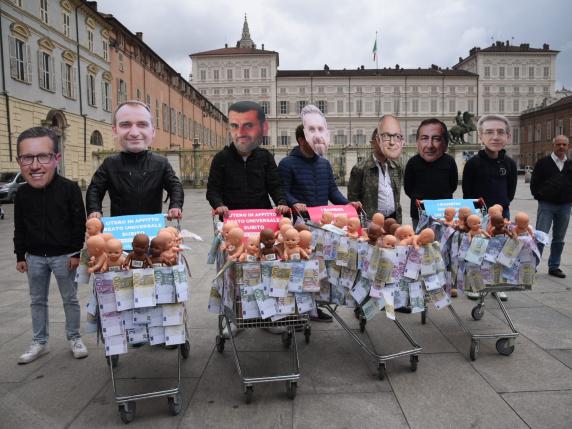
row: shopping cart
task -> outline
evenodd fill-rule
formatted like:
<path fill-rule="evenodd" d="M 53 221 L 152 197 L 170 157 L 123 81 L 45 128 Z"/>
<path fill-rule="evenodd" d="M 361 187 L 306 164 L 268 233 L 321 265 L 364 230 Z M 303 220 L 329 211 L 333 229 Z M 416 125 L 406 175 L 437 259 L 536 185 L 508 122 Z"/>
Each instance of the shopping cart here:
<path fill-rule="evenodd" d="M 505 306 L 496 292 L 508 292 L 525 290 L 530 288 L 531 284 L 515 284 L 503 282 L 488 283 L 479 291 L 478 302 L 471 310 L 471 316 L 476 321 L 481 320 L 485 312 L 485 299 L 490 292 L 495 299 L 508 325 L 510 332 L 479 334 L 473 332 L 469 329 L 455 310 L 452 304 L 448 306 L 453 317 L 470 340 L 470 347 L 469 356 L 472 361 L 476 360 L 479 351 L 480 341 L 485 340 L 496 339 L 496 350 L 500 355 L 509 356 L 515 350 L 515 340 L 519 334 Z M 434 200 L 416 201 L 420 216 L 420 225 L 431 227 L 436 230 L 436 238 L 443 232 L 443 224 L 437 221 L 442 218 L 442 211 L 447 207 L 469 207 L 476 214 L 484 218 L 486 213 L 486 207 L 482 199 L 476 200 Z M 451 245 L 451 240 L 462 240 L 463 233 L 455 233 L 449 237 L 447 245 Z"/>

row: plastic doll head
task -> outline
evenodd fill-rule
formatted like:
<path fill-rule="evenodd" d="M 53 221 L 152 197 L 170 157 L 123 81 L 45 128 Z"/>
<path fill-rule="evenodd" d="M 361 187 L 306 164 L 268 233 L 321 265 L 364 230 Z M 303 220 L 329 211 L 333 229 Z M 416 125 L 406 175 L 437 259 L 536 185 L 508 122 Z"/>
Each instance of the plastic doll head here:
<path fill-rule="evenodd" d="M 343 228 L 347 226 L 348 222 L 348 218 L 346 214 L 340 214 L 336 216 L 334 223 L 335 226 L 339 228 Z"/>
<path fill-rule="evenodd" d="M 102 233 L 103 231 L 103 224 L 101 220 L 97 218 L 91 218 L 86 221 L 86 233 L 89 237 L 97 235 Z"/>
<path fill-rule="evenodd" d="M 136 234 L 133 239 L 132 243 L 133 253 L 134 253 L 139 256 L 142 256 L 146 254 L 148 250 L 149 244 L 149 237 L 145 234 Z"/>
<path fill-rule="evenodd" d="M 164 235 L 157 235 L 156 237 L 151 240 L 150 247 L 150 253 L 152 257 L 157 257 L 161 255 L 161 253 L 167 249 L 169 241 L 167 237 Z"/>
<path fill-rule="evenodd" d="M 242 229 L 238 227 L 234 227 L 228 234 L 228 242 L 235 246 L 239 246 L 241 243 L 244 237 L 244 233 Z"/>
<path fill-rule="evenodd" d="M 505 223 L 504 224 L 504 219 L 502 215 L 503 214 L 494 214 L 490 216 L 490 224 L 495 228 L 499 228 L 504 227 Z"/>
<path fill-rule="evenodd" d="M 295 228 L 291 225 L 293 224 L 285 223 L 280 228 L 280 234 L 282 237 L 282 242 L 283 240 L 284 236 L 287 231 Z"/>
<path fill-rule="evenodd" d="M 398 240 L 401 241 L 405 240 L 411 237 L 413 237 L 414 233 L 413 227 L 410 225 L 402 225 L 396 230 L 395 235 Z"/>
<path fill-rule="evenodd" d="M 481 225 L 481 220 L 479 216 L 472 214 L 467 217 L 466 222 L 468 227 L 472 230 L 476 230 L 480 229 Z"/>
<path fill-rule="evenodd" d="M 389 231 L 391 226 L 392 225 L 397 223 L 398 222 L 394 219 L 392 218 L 386 218 L 384 221 L 383 229 L 386 231 Z"/>
<path fill-rule="evenodd" d="M 431 243 L 436 240 L 435 239 L 435 234 L 433 230 L 429 228 L 425 228 L 418 234 L 417 243 L 420 245 L 426 245 Z"/>
<path fill-rule="evenodd" d="M 182 242 L 182 238 L 178 229 L 172 226 L 169 226 L 164 229 L 168 231 L 173 235 L 175 245 L 179 246 Z"/>
<path fill-rule="evenodd" d="M 247 238 L 246 251 L 251 255 L 257 255 L 260 249 L 260 244 L 259 237 L 255 236 L 251 236 Z"/>
<path fill-rule="evenodd" d="M 266 249 L 267 248 L 271 248 L 274 246 L 275 242 L 275 235 L 273 230 L 271 229 L 265 229 L 260 232 L 260 241 Z"/>
<path fill-rule="evenodd" d="M 529 216 L 524 212 L 517 212 L 515 216 L 515 224 L 521 229 L 527 229 L 529 225 Z"/>
<path fill-rule="evenodd" d="M 94 235 L 96 236 L 89 237 L 86 242 L 86 246 L 88 251 L 89 256 L 95 256 L 95 257 L 99 256 L 105 252 L 106 244 L 104 238 L 99 235 Z"/>
<path fill-rule="evenodd" d="M 279 220 L 278 225 L 279 223 L 279 229 L 282 225 L 286 224 L 288 224 L 292 225 L 292 220 L 290 218 L 286 217 L 283 217 Z"/>
<path fill-rule="evenodd" d="M 168 248 L 173 247 L 174 245 L 173 235 L 169 231 L 165 229 L 160 229 L 156 237 L 160 237 L 162 238 L 161 242 L 164 242 L 165 250 Z"/>
<path fill-rule="evenodd" d="M 114 238 L 111 239 L 106 241 L 106 252 L 109 260 L 113 262 L 117 261 L 121 256 L 122 254 L 122 242 Z"/>
<path fill-rule="evenodd" d="M 385 218 L 383 214 L 378 212 L 377 212 L 373 214 L 372 218 L 372 222 L 377 224 L 383 228 L 384 226 Z"/>
<path fill-rule="evenodd" d="M 310 231 L 307 225 L 303 223 L 301 223 L 294 226 L 294 227 L 298 232 L 305 231 Z"/>
<path fill-rule="evenodd" d="M 299 232 L 299 244 L 302 248 L 307 249 L 310 247 L 312 240 L 312 233 L 308 230 L 304 230 Z"/>
<path fill-rule="evenodd" d="M 460 207 L 458 213 L 459 221 L 463 223 L 465 223 L 468 216 L 471 215 L 472 211 L 470 208 L 466 207 Z"/>
<path fill-rule="evenodd" d="M 372 222 L 369 226 L 367 230 L 367 232 L 369 239 L 370 244 L 375 243 L 377 240 L 382 234 L 382 228 L 378 225 Z"/>
<path fill-rule="evenodd" d="M 394 237 L 397 230 L 401 225 L 397 223 L 392 223 L 390 226 L 388 231 L 387 231 L 390 235 L 394 235 Z"/>
<path fill-rule="evenodd" d="M 285 246 L 291 249 L 296 247 L 298 244 L 300 239 L 298 231 L 293 228 L 289 228 L 284 235 L 284 240 Z"/>
<path fill-rule="evenodd" d="M 454 218 L 456 213 L 456 209 L 453 207 L 447 207 L 444 211 L 444 215 L 446 223 L 447 222 L 452 222 Z"/>
<path fill-rule="evenodd" d="M 333 219 L 333 215 L 331 212 L 325 211 L 322 214 L 320 222 L 321 225 L 330 224 L 332 223 Z"/>
<path fill-rule="evenodd" d="M 114 238 L 113 234 L 109 233 L 102 233 L 101 236 L 105 239 L 103 240 L 107 241 Z"/>
<path fill-rule="evenodd" d="M 488 212 L 489 216 L 491 217 L 496 214 L 501 215 L 501 217 L 503 212 L 503 208 L 501 205 L 497 204 L 493 205 L 494 206 L 489 207 Z"/>
<path fill-rule="evenodd" d="M 397 243 L 397 239 L 395 236 L 388 234 L 389 235 L 385 235 L 382 239 L 382 246 L 383 248 L 387 248 L 394 249 Z"/>
<path fill-rule="evenodd" d="M 238 227 L 238 223 L 234 221 L 228 221 L 224 223 L 222 229 L 222 235 L 224 240 L 226 241 L 227 239 L 228 233 L 234 228 Z"/>
<path fill-rule="evenodd" d="M 356 233 L 361 225 L 359 217 L 349 217 L 347 225 L 347 229 L 349 233 Z"/>

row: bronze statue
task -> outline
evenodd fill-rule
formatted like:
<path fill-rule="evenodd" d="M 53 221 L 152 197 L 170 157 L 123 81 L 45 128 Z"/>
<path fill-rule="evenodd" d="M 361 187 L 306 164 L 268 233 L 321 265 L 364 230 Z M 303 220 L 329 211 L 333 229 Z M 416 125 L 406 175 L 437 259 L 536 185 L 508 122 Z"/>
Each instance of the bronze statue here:
<path fill-rule="evenodd" d="M 474 121 L 474 117 L 475 115 L 466 111 L 462 115 L 460 110 L 458 111 L 455 120 L 456 125 L 455 125 L 449 129 L 449 139 L 452 144 L 465 144 L 464 135 L 477 130 Z"/>

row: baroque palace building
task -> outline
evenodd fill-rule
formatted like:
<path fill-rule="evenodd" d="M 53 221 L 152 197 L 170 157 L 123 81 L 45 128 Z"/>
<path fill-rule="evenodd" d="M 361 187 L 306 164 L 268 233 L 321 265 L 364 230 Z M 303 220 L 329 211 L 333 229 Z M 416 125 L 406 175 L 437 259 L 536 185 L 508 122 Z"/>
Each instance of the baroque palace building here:
<path fill-rule="evenodd" d="M 514 139 L 507 149 L 518 161 L 520 138 L 520 112 L 555 96 L 555 61 L 558 53 L 545 44 L 541 49 L 532 48 L 527 44 L 513 46 L 508 42 L 498 42 L 484 49 L 472 48 L 467 58 L 461 58 L 453 67 L 404 68 L 397 65 L 391 68 L 367 69 L 363 66 L 356 69 L 333 70 L 326 65 L 321 70 L 279 70 L 279 53 L 256 45 L 251 38 L 248 23 L 245 17 L 241 39 L 233 46 L 192 54 L 192 84 L 224 112 L 235 101 L 250 99 L 260 102 L 268 114 L 270 129 L 266 145 L 288 147 L 294 145 L 294 129 L 300 123 L 299 112 L 304 105 L 311 103 L 316 105 L 326 114 L 334 145 L 342 147 L 360 146 L 367 144 L 380 116 L 384 114 L 394 114 L 400 119 L 408 144 L 414 144 L 417 125 L 427 117 L 437 117 L 452 126 L 458 111 L 468 111 L 478 116 L 489 113 L 501 113 L 509 118 Z M 476 133 L 472 133 L 467 142 L 477 143 Z"/>
<path fill-rule="evenodd" d="M 104 158 L 118 149 L 112 138 L 111 123 L 113 110 L 120 102 L 130 99 L 139 99 L 150 106 L 157 130 L 152 149 L 160 151 L 168 156 L 177 172 L 187 179 L 192 175 L 192 157 L 186 156 L 184 152 L 203 147 L 220 147 L 227 141 L 227 117 L 143 42 L 142 33 L 133 34 L 113 16 L 98 12 L 96 2 L 80 0 L 0 0 L 2 97 L 0 101 L 0 171 L 17 171 L 16 155 L 16 139 L 20 132 L 32 126 L 49 126 L 60 135 L 63 160 L 60 166 L 60 173 L 84 186 L 88 183 L 94 171 Z"/>

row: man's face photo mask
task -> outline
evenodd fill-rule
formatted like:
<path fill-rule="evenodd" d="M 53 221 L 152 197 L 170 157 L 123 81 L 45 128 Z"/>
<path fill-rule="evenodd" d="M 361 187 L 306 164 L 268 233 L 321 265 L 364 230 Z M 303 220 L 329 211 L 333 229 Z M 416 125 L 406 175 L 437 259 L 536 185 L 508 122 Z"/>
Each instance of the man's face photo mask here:
<path fill-rule="evenodd" d="M 328 147 L 330 143 L 330 135 L 325 118 L 318 113 L 308 113 L 303 116 L 304 135 L 308 144 L 315 153 L 320 156 L 325 156 Z"/>

